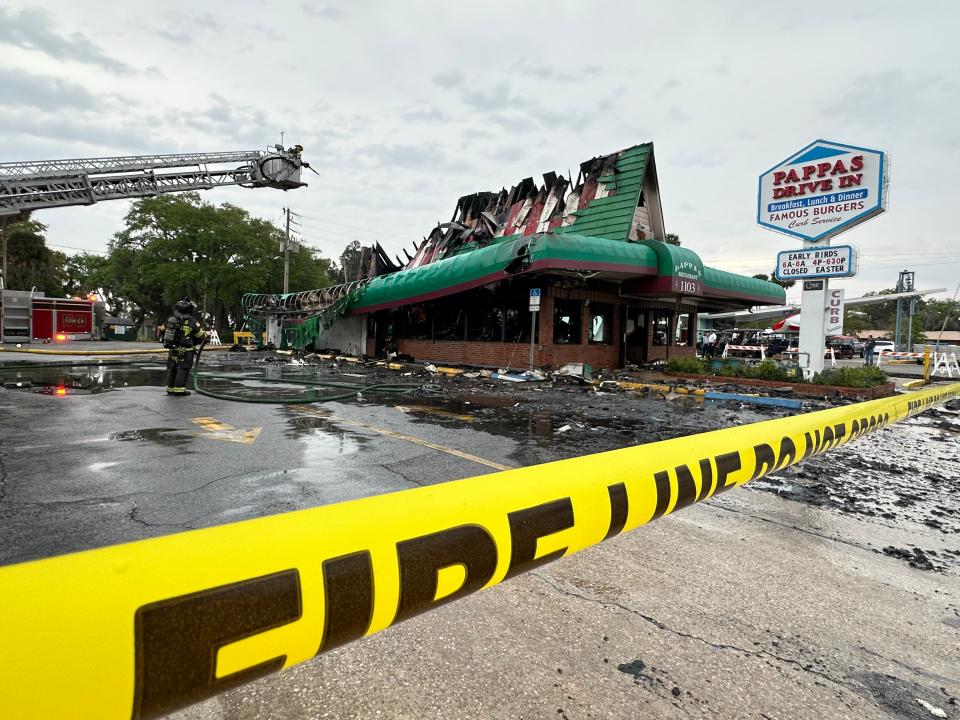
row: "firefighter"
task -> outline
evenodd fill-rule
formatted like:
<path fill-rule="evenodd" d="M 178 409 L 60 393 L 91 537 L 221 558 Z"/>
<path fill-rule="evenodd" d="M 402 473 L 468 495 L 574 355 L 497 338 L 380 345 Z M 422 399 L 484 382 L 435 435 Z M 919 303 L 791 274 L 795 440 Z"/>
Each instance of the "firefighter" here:
<path fill-rule="evenodd" d="M 207 336 L 200 323 L 195 317 L 196 305 L 188 299 L 184 299 L 175 304 L 174 315 L 167 320 L 161 340 L 165 348 L 169 349 L 167 360 L 167 394 L 173 396 L 186 396 L 191 394 L 186 388 L 190 370 L 194 362 L 194 354 L 205 344 Z"/>

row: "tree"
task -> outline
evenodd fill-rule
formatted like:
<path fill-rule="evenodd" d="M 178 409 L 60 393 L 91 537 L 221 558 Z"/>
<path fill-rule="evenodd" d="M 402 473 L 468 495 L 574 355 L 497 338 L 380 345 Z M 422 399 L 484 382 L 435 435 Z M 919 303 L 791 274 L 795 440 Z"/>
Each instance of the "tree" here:
<path fill-rule="evenodd" d="M 862 331 L 870 330 L 872 327 L 868 316 L 856 309 L 847 309 L 844 314 L 844 334 L 855 335 Z"/>
<path fill-rule="evenodd" d="M 164 195 L 135 202 L 125 219 L 125 226 L 110 243 L 108 258 L 101 277 L 109 292 L 132 303 L 134 320 L 141 324 L 146 317 L 163 318 L 170 314 L 172 305 L 184 296 L 194 300 L 202 312 L 211 316 L 218 333 L 239 327 L 243 319 L 241 299 L 244 293 L 277 293 L 282 289 L 283 262 L 279 250 L 283 232 L 270 222 L 250 216 L 244 209 L 228 204 L 217 206 L 203 202 L 195 192 L 178 195 Z M 330 285 L 330 260 L 322 258 L 312 248 L 305 247 L 290 256 L 290 289 L 295 292 Z"/>
<path fill-rule="evenodd" d="M 359 279 L 361 269 L 360 265 L 361 263 L 362 247 L 360 242 L 355 240 L 349 243 L 344 249 L 340 256 L 340 265 L 341 273 L 340 282 L 350 282 Z"/>
<path fill-rule="evenodd" d="M 63 269 L 64 273 L 63 290 L 65 295 L 84 297 L 99 290 L 101 282 L 101 276 L 106 263 L 106 258 L 95 254 L 85 252 L 66 257 Z"/>
<path fill-rule="evenodd" d="M 8 277 L 4 279 L 6 289 L 27 290 L 36 289 L 50 296 L 58 296 L 62 294 L 65 277 L 64 268 L 67 257 L 64 253 L 48 249 L 44 235 L 47 227 L 36 220 L 28 220 L 10 225 L 4 230 L 7 246 Z"/>
<path fill-rule="evenodd" d="M 763 273 L 759 273 L 752 276 L 753 278 L 762 280 L 776 284 L 784 288 L 791 288 L 796 284 L 796 280 L 780 280 L 773 274 L 768 275 Z"/>
<path fill-rule="evenodd" d="M 960 331 L 960 301 L 946 300 L 929 300 L 925 301 L 923 309 L 918 311 L 924 328 L 930 331 L 943 329 L 947 330 Z M 918 318 L 914 317 L 915 325 Z M 946 327 L 943 326 L 946 321 Z"/>
<path fill-rule="evenodd" d="M 680 246 L 680 240 L 678 234 L 668 233 L 665 235 L 664 242 L 672 245 Z"/>

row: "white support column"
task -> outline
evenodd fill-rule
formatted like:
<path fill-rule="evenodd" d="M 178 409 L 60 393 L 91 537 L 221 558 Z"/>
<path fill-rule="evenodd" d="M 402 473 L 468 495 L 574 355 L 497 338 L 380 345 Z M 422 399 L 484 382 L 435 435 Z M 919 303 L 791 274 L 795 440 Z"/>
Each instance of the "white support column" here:
<path fill-rule="evenodd" d="M 829 280 L 823 279 L 812 282 L 822 282 L 822 289 L 816 290 L 803 290 L 801 297 L 801 310 L 799 336 L 799 352 L 807 354 L 808 364 L 804 371 L 804 377 L 808 379 L 822 371 L 824 367 L 826 316 L 826 302 Z M 829 246 L 829 241 L 815 243 L 804 241 L 804 248 L 823 248 Z"/>
<path fill-rule="evenodd" d="M 281 342 L 281 324 L 279 319 L 274 317 L 268 317 L 266 324 L 267 342 L 272 344 L 279 349 Z"/>

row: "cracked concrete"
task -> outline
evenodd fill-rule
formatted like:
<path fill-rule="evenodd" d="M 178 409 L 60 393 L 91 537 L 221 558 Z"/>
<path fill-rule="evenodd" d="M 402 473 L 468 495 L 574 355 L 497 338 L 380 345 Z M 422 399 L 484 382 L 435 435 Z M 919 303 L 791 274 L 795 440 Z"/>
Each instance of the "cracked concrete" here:
<path fill-rule="evenodd" d="M 558 582 L 538 572 L 533 572 L 529 575 L 540 580 L 559 593 L 585 601 L 619 609 L 635 615 L 650 624 L 677 637 L 698 642 L 716 650 L 725 651 L 736 651 L 746 656 L 769 657 L 779 662 L 790 665 L 834 683 L 841 684 L 839 680 L 824 673 L 813 669 L 811 664 L 763 650 L 756 650 L 731 644 L 715 642 L 703 637 L 678 630 L 636 609 L 617 602 L 610 601 L 576 592 Z"/>

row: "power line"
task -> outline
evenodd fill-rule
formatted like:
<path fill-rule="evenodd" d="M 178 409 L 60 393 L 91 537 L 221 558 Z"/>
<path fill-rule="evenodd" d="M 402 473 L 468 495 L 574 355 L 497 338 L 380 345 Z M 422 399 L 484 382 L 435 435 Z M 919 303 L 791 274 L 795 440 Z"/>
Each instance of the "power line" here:
<path fill-rule="evenodd" d="M 63 245 L 54 243 L 47 242 L 46 244 L 51 247 L 63 249 L 75 250 L 83 252 L 93 254 L 106 255 L 109 253 L 107 251 L 97 250 L 93 250 L 89 249 Z"/>
<path fill-rule="evenodd" d="M 410 237 L 394 235 L 390 233 L 386 233 L 381 230 L 340 223 L 323 218 L 306 215 L 300 215 L 302 218 L 323 224 L 350 229 L 377 235 L 381 237 L 398 240 L 420 242 L 421 238 L 414 240 Z"/>

